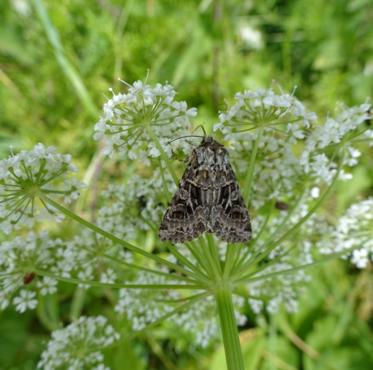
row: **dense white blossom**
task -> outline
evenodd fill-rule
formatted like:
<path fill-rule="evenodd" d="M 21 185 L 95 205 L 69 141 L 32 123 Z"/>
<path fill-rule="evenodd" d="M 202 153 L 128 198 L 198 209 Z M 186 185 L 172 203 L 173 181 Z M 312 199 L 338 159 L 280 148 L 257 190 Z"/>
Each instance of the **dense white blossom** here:
<path fill-rule="evenodd" d="M 117 236 L 129 240 L 135 239 L 139 232 L 156 228 L 161 219 L 165 209 L 164 198 L 164 194 L 168 192 L 172 193 L 176 190 L 176 186 L 168 172 L 164 173 L 156 168 L 152 173 L 150 177 L 143 177 L 135 174 L 129 178 L 125 184 L 110 184 L 107 189 L 102 192 L 101 197 L 101 201 L 102 205 L 99 209 L 97 221 L 98 225 L 104 229 L 113 233 Z"/>
<path fill-rule="evenodd" d="M 70 173 L 77 171 L 71 162 L 71 155 L 64 155 L 57 153 L 55 147 L 46 147 L 42 144 L 37 144 L 31 151 L 21 151 L 18 155 L 13 155 L 6 159 L 0 160 L 0 222 L 1 230 L 6 233 L 10 233 L 14 227 L 26 226 L 31 227 L 35 218 L 44 218 L 53 211 L 50 207 L 46 208 L 45 202 L 41 199 L 40 201 L 44 206 L 42 213 L 37 207 L 41 195 L 52 196 L 60 195 L 65 203 L 70 203 L 78 197 L 79 191 L 84 185 L 78 181 L 70 178 Z"/>
<path fill-rule="evenodd" d="M 48 237 L 48 233 L 44 232 L 37 234 L 31 232 L 24 236 L 15 237 L 14 239 L 5 241 L 0 244 L 0 269 L 2 273 L 0 276 L 0 292 L 1 308 L 5 309 L 9 304 L 13 303 L 17 311 L 23 312 L 27 309 L 34 309 L 37 303 L 36 296 L 36 292 L 45 295 L 55 293 L 57 284 L 56 278 L 38 276 L 34 271 L 42 270 L 48 272 L 54 267 L 55 261 L 55 252 L 58 247 L 62 245 L 59 239 L 54 240 Z"/>
<path fill-rule="evenodd" d="M 120 261 L 131 262 L 132 257 L 119 246 L 114 246 L 103 238 L 97 239 L 92 232 L 83 231 L 81 235 L 76 235 L 72 240 L 51 239 L 46 231 L 39 234 L 30 232 L 29 234 L 5 241 L 0 244 L 0 288 L 1 310 L 13 304 L 18 311 L 35 308 L 37 304 L 20 304 L 27 301 L 31 293 L 36 300 L 36 293 L 43 295 L 56 293 L 58 282 L 55 278 L 76 278 L 82 281 L 100 281 L 104 283 L 115 283 L 119 277 L 127 272 L 123 267 L 118 271 L 118 264 L 110 264 L 110 257 L 115 257 Z M 88 288 L 90 283 L 80 283 L 82 287 Z M 43 272 L 57 277 L 43 276 Z M 13 299 L 14 295 L 18 298 Z"/>
<path fill-rule="evenodd" d="M 301 155 L 300 160 L 301 165 L 304 166 L 305 172 L 316 178 L 322 178 L 324 182 L 329 183 L 333 177 L 335 173 L 337 165 L 335 161 L 331 160 L 323 151 L 332 146 L 340 143 L 345 139 L 343 164 L 349 167 L 356 165 L 361 154 L 347 139 L 351 135 L 351 142 L 353 142 L 353 135 L 360 129 L 363 134 L 365 128 L 361 127 L 371 116 L 370 111 L 372 107 L 370 104 L 366 103 L 356 107 L 348 108 L 340 107 L 341 112 L 334 118 L 329 116 L 322 124 L 317 126 L 307 138 L 304 149 Z M 350 179 L 351 175 L 341 170 L 341 179 Z"/>
<path fill-rule="evenodd" d="M 134 330 L 141 330 L 147 325 L 153 322 L 173 310 L 173 306 L 164 301 L 175 299 L 179 297 L 178 293 L 170 290 L 166 291 L 162 291 L 147 289 L 119 289 L 119 300 L 115 307 L 115 311 L 119 313 L 125 313 L 131 323 Z M 143 272 L 139 272 L 135 280 L 131 280 L 130 283 L 139 284 L 164 284 L 170 283 L 169 279 L 149 273 Z"/>
<path fill-rule="evenodd" d="M 219 118 L 220 123 L 213 128 L 227 134 L 232 132 L 239 133 L 249 128 L 263 126 L 275 126 L 281 124 L 287 125 L 286 130 L 292 133 L 292 137 L 304 138 L 304 129 L 310 127 L 311 123 L 316 120 L 316 114 L 312 112 L 308 112 L 304 105 L 292 95 L 288 94 L 277 94 L 271 89 L 260 89 L 253 91 L 248 90 L 241 93 L 237 93 L 235 96 L 236 103 L 224 113 L 220 113 Z"/>
<path fill-rule="evenodd" d="M 112 345 L 115 341 L 119 340 L 119 335 L 105 317 L 101 316 L 93 317 L 88 317 L 82 316 L 77 321 L 72 323 L 66 327 L 52 332 L 51 339 L 48 343 L 47 348 L 41 355 L 41 359 L 38 364 L 38 368 L 45 370 L 70 369 L 70 370 L 93 369 L 108 369 L 104 365 L 104 358 L 102 350 Z"/>
<path fill-rule="evenodd" d="M 304 171 L 293 147 L 303 142 L 317 117 L 315 113 L 307 111 L 304 105 L 292 95 L 286 94 L 277 94 L 271 89 L 266 90 L 262 89 L 255 91 L 246 91 L 235 95 L 236 103 L 224 113 L 219 114 L 219 123 L 214 126 L 214 131 L 220 131 L 232 147 L 232 160 L 243 174 L 247 173 L 248 163 L 256 142 L 258 150 L 255 164 L 251 189 L 251 204 L 257 209 L 269 200 L 289 197 L 293 197 L 299 182 Z"/>
<path fill-rule="evenodd" d="M 342 217 L 340 217 L 335 226 L 330 226 L 323 235 L 319 243 L 319 247 L 322 253 L 327 254 L 341 252 L 347 250 L 346 254 L 350 257 L 352 263 L 359 268 L 365 268 L 373 259 L 373 197 L 352 205 Z"/>
<path fill-rule="evenodd" d="M 337 172 L 338 163 L 332 152 L 327 151 L 333 145 L 341 144 L 344 139 L 343 146 L 343 165 L 348 168 L 357 165 L 360 154 L 359 150 L 350 144 L 348 140 L 350 134 L 352 139 L 357 130 L 367 133 L 361 125 L 372 116 L 370 112 L 371 105 L 367 103 L 351 108 L 344 108 L 335 118 L 329 117 L 323 122 L 315 113 L 307 111 L 304 105 L 293 96 L 288 94 L 275 94 L 273 90 L 246 91 L 235 95 L 236 103 L 225 112 L 220 114 L 218 123 L 214 126 L 214 130 L 222 133 L 233 149 L 231 156 L 239 171 L 246 174 L 250 157 L 256 144 L 258 148 L 251 187 L 251 203 L 256 209 L 262 206 L 270 199 L 283 199 L 294 198 L 305 186 L 318 187 L 331 182 Z M 351 180 L 351 175 L 344 167 L 340 172 L 340 179 Z"/>
<path fill-rule="evenodd" d="M 166 154 L 171 157 L 172 149 L 179 148 L 185 152 L 190 152 L 190 146 L 186 140 L 180 140 L 170 145 L 169 140 L 188 134 L 191 127 L 190 119 L 195 116 L 197 112 L 195 108 L 188 109 L 186 102 L 175 101 L 176 92 L 170 84 L 151 86 L 136 80 L 132 85 L 128 85 L 127 92 L 115 94 L 104 104 L 103 114 L 95 127 L 95 139 L 105 138 L 105 149 L 106 155 L 116 151 L 128 158 L 148 161 L 148 157 L 157 158 L 161 154 L 159 148 L 153 139 L 152 135 L 156 136 Z"/>
<path fill-rule="evenodd" d="M 86 288 L 90 288 L 89 281 L 99 281 L 103 283 L 115 283 L 126 271 L 122 264 L 120 267 L 117 262 L 113 264 L 110 258 L 114 258 L 119 261 L 123 261 L 128 263 L 132 261 L 132 255 L 125 251 L 118 245 L 114 245 L 104 238 L 100 237 L 89 231 L 83 230 L 84 231 L 70 240 L 64 241 L 60 248 L 56 249 L 55 253 L 54 262 L 52 269 L 57 276 L 61 276 L 65 278 L 76 278 L 82 281 L 80 286 Z M 87 280 L 87 284 L 82 282 Z"/>

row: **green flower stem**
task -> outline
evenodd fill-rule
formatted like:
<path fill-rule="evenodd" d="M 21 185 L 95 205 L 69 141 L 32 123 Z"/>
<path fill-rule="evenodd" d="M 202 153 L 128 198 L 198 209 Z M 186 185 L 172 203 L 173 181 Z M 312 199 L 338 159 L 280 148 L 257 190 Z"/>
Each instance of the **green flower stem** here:
<path fill-rule="evenodd" d="M 208 269 L 208 274 L 211 280 L 211 281 L 215 281 L 220 280 L 220 276 L 221 276 L 219 269 L 217 265 L 217 261 L 211 253 L 210 247 L 208 242 L 206 238 L 202 237 L 200 239 L 202 246 L 201 250 L 203 255 L 204 256 L 207 263 Z"/>
<path fill-rule="evenodd" d="M 75 290 L 70 310 L 70 320 L 73 321 L 77 320 L 81 314 L 82 309 L 84 305 L 85 295 L 86 295 L 86 291 L 83 287 L 77 286 Z"/>
<path fill-rule="evenodd" d="M 261 253 L 265 253 L 266 249 L 270 247 L 270 243 L 277 234 L 283 230 L 292 215 L 297 208 L 304 194 L 303 190 L 296 200 L 293 206 L 289 211 L 284 219 L 281 223 L 271 235 L 268 239 L 269 241 L 261 248 L 265 251 Z M 239 276 L 246 272 L 247 269 L 247 265 L 243 265 L 248 255 L 243 255 L 237 263 L 234 268 L 235 274 Z M 253 247 L 260 238 L 266 227 L 269 221 L 272 214 L 272 209 L 268 212 L 264 221 L 260 228 L 260 229 L 254 240 L 252 242 Z M 251 265 L 251 262 L 248 263 Z M 251 259 L 248 260 L 251 261 Z"/>
<path fill-rule="evenodd" d="M 362 246 L 357 246 L 359 247 L 350 248 L 340 252 L 330 254 L 326 257 L 320 260 L 312 262 L 308 264 L 301 265 L 291 268 L 260 275 L 259 276 L 249 277 L 253 275 L 245 275 L 238 278 L 234 279 L 233 283 L 236 285 L 237 284 L 245 282 L 246 283 L 262 280 L 276 276 L 288 274 L 294 272 L 301 270 L 321 264 L 329 261 L 346 255 L 356 249 L 358 249 Z"/>
<path fill-rule="evenodd" d="M 168 267 L 188 276 L 189 275 L 189 271 L 178 265 L 162 258 L 156 255 L 154 255 L 121 239 L 91 223 L 85 220 L 68 209 L 56 202 L 50 198 L 42 195 L 40 199 L 51 206 L 58 210 L 70 218 L 78 222 L 84 226 L 112 241 L 135 253 L 137 253 L 149 259 L 167 266 Z"/>
<path fill-rule="evenodd" d="M 192 270 L 190 273 L 191 276 L 195 276 L 196 280 L 198 281 L 202 281 L 208 284 L 209 284 L 209 280 L 207 276 L 200 269 L 194 265 L 185 257 L 179 252 L 178 252 L 176 247 L 170 243 L 169 247 L 170 251 L 180 262 L 184 263 L 184 265 L 188 267 Z"/>
<path fill-rule="evenodd" d="M 158 161 L 159 163 L 160 174 L 161 176 L 163 189 L 164 191 L 161 199 L 163 204 L 165 208 L 168 206 L 168 200 L 172 195 L 169 186 L 166 181 L 163 165 L 162 167 L 162 161 L 160 157 Z"/>
<path fill-rule="evenodd" d="M 198 296 L 198 297 L 210 294 L 210 293 L 205 291 L 203 292 L 179 298 L 174 298 L 166 299 L 158 298 L 160 299 L 155 298 L 154 301 L 157 302 L 165 303 L 169 304 L 184 303 Z"/>
<path fill-rule="evenodd" d="M 207 276 L 209 271 L 209 268 L 207 263 L 202 253 L 201 252 L 201 248 L 195 242 L 191 241 L 189 243 L 185 243 L 185 245 L 189 250 L 192 254 L 201 267 L 202 268 L 201 273 L 202 273 Z"/>
<path fill-rule="evenodd" d="M 229 124 L 226 123 L 226 126 L 229 126 L 234 128 L 238 127 L 242 127 L 246 126 L 253 125 L 253 121 L 261 121 L 263 122 L 259 122 L 260 126 L 260 128 L 268 128 L 276 126 L 280 126 L 299 121 L 299 119 L 298 118 L 293 120 L 281 121 L 273 121 L 268 123 L 268 120 L 262 121 L 264 119 L 260 117 L 253 117 L 246 121 L 246 124 L 241 122 L 245 122 L 240 119 L 240 121 L 230 121 L 233 123 Z M 239 130 L 235 130 L 234 133 L 244 133 L 250 131 L 252 131 L 258 129 L 258 125 L 256 123 L 254 126 L 245 128 L 246 129 Z"/>
<path fill-rule="evenodd" d="M 221 265 L 219 252 L 217 244 L 216 244 L 213 236 L 211 233 L 207 233 L 205 234 L 210 253 L 211 256 L 214 262 L 215 269 L 219 276 L 221 276 L 222 271 L 222 267 Z"/>
<path fill-rule="evenodd" d="M 158 150 L 159 150 L 162 159 L 165 163 L 169 172 L 173 179 L 173 180 L 177 186 L 179 182 L 179 180 L 174 170 L 171 162 L 169 159 L 157 137 L 149 126 L 150 125 L 145 125 L 146 130 L 148 134 Z"/>
<path fill-rule="evenodd" d="M 270 203 L 270 209 L 267 211 L 266 216 L 261 226 L 260 227 L 259 231 L 256 235 L 255 239 L 250 242 L 249 246 L 246 246 L 246 248 L 254 246 L 261 236 L 265 230 L 268 223 L 272 215 L 273 207 L 274 202 L 272 200 Z M 236 261 L 234 263 L 233 271 L 240 271 L 242 265 L 245 261 L 247 259 L 248 255 L 249 254 L 245 253 L 242 255 L 238 254 Z"/>
<path fill-rule="evenodd" d="M 224 263 L 223 277 L 225 277 L 229 276 L 231 270 L 236 260 L 236 256 L 239 256 L 242 247 L 243 246 L 239 245 L 228 244 L 227 246 Z"/>
<path fill-rule="evenodd" d="M 196 283 L 196 281 L 189 278 L 183 275 L 169 274 L 171 273 L 161 271 L 159 270 L 153 269 L 143 266 L 131 263 L 129 263 L 123 260 L 107 254 L 105 253 L 99 253 L 99 256 L 101 256 L 113 262 L 122 267 L 124 266 L 133 269 L 135 269 L 148 272 L 153 274 L 158 275 L 172 279 L 185 281 L 191 283 Z M 80 246 L 81 249 L 86 251 L 91 254 L 95 255 L 95 251 L 86 247 L 82 245 L 83 246 Z"/>
<path fill-rule="evenodd" d="M 290 210 L 289 210 L 284 218 L 280 224 L 271 235 L 268 240 L 273 240 L 277 235 L 279 233 L 284 229 L 289 222 L 290 219 L 293 214 L 300 204 L 302 199 L 305 192 L 305 190 L 303 190 L 297 198 L 294 203 Z M 265 244 L 264 249 L 269 245 Z M 257 237 L 256 240 L 258 239 Z"/>
<path fill-rule="evenodd" d="M 214 280 L 214 275 L 212 271 L 212 268 L 211 261 L 206 255 L 205 249 L 206 250 L 205 240 L 203 236 L 200 236 L 197 242 L 192 241 L 188 243 L 187 242 L 187 247 L 195 257 L 198 261 L 201 267 L 204 271 L 210 282 Z"/>
<path fill-rule="evenodd" d="M 306 215 L 299 220 L 299 221 L 277 240 L 273 243 L 268 251 L 261 256 L 259 262 L 268 256 L 269 253 L 273 250 L 285 240 L 287 239 L 295 232 L 312 216 L 325 200 L 330 193 L 337 181 L 341 169 L 341 165 L 340 165 L 330 185 L 329 186 L 318 200 Z"/>
<path fill-rule="evenodd" d="M 273 203 L 275 202 L 271 202 L 271 207 L 267 212 L 266 216 L 262 224 L 261 225 L 259 230 L 252 242 L 251 241 L 252 245 L 256 245 L 255 244 L 260 238 L 266 229 L 269 221 L 270 220 L 273 213 Z"/>
<path fill-rule="evenodd" d="M 249 198 L 251 190 L 251 186 L 254 172 L 255 164 L 257 153 L 259 143 L 262 136 L 263 130 L 261 126 L 258 130 L 257 136 L 254 145 L 251 155 L 250 159 L 249 166 L 244 182 L 243 193 L 243 197 L 246 204 L 248 203 Z"/>
<path fill-rule="evenodd" d="M 38 275 L 51 277 L 57 280 L 75 284 L 82 284 L 90 286 L 99 287 L 106 287 L 118 289 L 123 289 L 121 288 L 130 289 L 168 289 L 187 290 L 204 289 L 204 286 L 196 284 L 134 284 L 110 283 L 104 283 L 99 281 L 78 279 L 76 278 L 69 278 L 55 275 L 47 271 L 36 269 L 33 271 Z"/>
<path fill-rule="evenodd" d="M 234 309 L 232 299 L 232 294 L 228 287 L 222 286 L 216 291 L 215 295 L 220 322 L 221 330 L 225 352 L 227 367 L 228 370 L 244 370 L 244 364 L 240 344 L 238 331 L 234 313 Z"/>

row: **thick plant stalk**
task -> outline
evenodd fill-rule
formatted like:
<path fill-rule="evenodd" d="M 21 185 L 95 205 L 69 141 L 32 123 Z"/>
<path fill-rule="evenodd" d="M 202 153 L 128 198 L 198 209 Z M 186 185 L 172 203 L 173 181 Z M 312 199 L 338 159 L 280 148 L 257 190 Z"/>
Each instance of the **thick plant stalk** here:
<path fill-rule="evenodd" d="M 223 286 L 217 290 L 215 295 L 220 323 L 221 330 L 225 352 L 227 367 L 228 370 L 244 370 L 244 366 L 242 353 L 239 338 L 232 299 L 232 294 L 229 288 Z"/>

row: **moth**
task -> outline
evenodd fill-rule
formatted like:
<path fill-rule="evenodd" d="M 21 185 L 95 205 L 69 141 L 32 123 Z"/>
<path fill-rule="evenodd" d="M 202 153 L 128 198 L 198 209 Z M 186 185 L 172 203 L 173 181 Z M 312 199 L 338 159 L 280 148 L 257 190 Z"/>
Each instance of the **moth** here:
<path fill-rule="evenodd" d="M 250 218 L 229 160 L 228 153 L 224 146 L 207 135 L 198 146 L 192 152 L 178 189 L 172 198 L 170 206 L 166 211 L 159 229 L 159 236 L 161 240 L 179 243 L 190 241 L 205 232 L 214 233 L 219 239 L 231 243 L 242 243 L 251 240 L 251 227 Z"/>

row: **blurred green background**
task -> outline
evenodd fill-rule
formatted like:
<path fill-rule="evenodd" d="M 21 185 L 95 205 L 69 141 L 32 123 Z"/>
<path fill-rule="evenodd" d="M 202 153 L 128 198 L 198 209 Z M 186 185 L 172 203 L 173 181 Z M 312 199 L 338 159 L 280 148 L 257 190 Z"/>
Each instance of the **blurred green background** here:
<path fill-rule="evenodd" d="M 6 156 L 11 145 L 17 150 L 31 147 L 38 142 L 57 146 L 61 152 L 72 153 L 83 174 L 97 151 L 97 145 L 92 138 L 93 128 L 111 86 L 118 91 L 121 87 L 118 78 L 131 82 L 148 77 L 150 83 L 168 81 L 176 87 L 179 99 L 199 109 L 197 121 L 210 125 L 217 120 L 217 114 L 238 90 L 279 85 L 286 91 L 292 91 L 297 85 L 296 96 L 319 114 L 332 113 L 337 101 L 352 105 L 362 103 L 373 91 L 373 0 L 277 0 L 227 1 L 87 0 L 0 0 L 0 157 Z M 345 263 L 336 261 L 318 269 L 310 286 L 305 290 L 299 313 L 291 316 L 283 313 L 270 317 L 249 317 L 249 325 L 242 329 L 242 342 L 248 369 L 373 370 L 373 290 L 372 267 L 359 272 Z M 160 330 L 154 330 L 131 341 L 124 341 L 116 369 L 203 369 L 216 370 L 225 369 L 222 351 L 218 346 L 198 351 L 179 343 L 174 333 L 167 332 L 167 325 Z M 45 341 L 49 334 L 33 312 L 22 316 L 9 310 L 0 313 L 0 369 L 34 369 Z M 356 168 L 353 183 L 341 184 L 333 200 L 333 208 L 341 210 L 361 196 L 372 194 L 373 174 L 372 151 L 363 153 L 362 165 Z"/>

